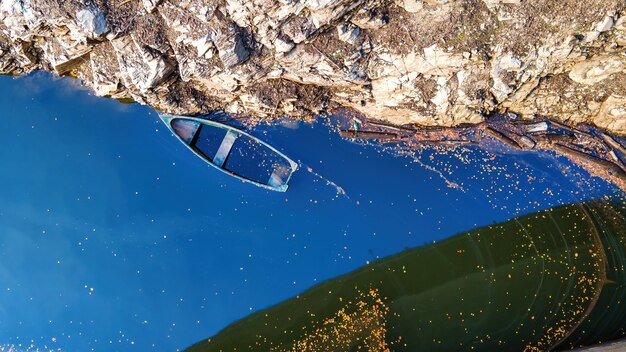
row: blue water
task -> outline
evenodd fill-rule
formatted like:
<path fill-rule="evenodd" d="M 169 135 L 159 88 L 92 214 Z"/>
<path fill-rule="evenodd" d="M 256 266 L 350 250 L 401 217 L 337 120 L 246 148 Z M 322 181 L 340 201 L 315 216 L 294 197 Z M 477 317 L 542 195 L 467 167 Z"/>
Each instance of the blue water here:
<path fill-rule="evenodd" d="M 324 119 L 312 124 L 291 121 L 256 127 L 250 132 L 278 148 L 302 165 L 293 176 L 288 193 L 276 193 L 246 184 L 208 167 L 173 136 L 150 108 L 94 97 L 76 82 L 39 73 L 19 79 L 0 77 L 0 101 L 3 107 L 0 140 L 0 347 L 16 346 L 16 350 L 107 351 L 176 351 L 207 337 L 246 315 L 294 296 L 317 283 L 348 272 L 378 258 L 452 236 L 459 232 L 553 206 L 617 193 L 613 186 L 592 178 L 563 159 L 531 153 L 512 153 L 496 156 L 476 148 L 445 154 L 426 152 L 418 159 L 397 155 L 391 148 L 343 141 Z"/>

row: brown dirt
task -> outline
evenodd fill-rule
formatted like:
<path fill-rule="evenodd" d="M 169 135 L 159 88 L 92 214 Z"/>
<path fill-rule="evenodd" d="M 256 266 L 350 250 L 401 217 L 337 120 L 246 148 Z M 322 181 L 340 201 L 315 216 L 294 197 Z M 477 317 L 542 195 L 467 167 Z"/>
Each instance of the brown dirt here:
<path fill-rule="evenodd" d="M 478 0 L 453 2 L 451 10 L 446 12 L 440 7 L 434 7 L 426 3 L 424 5 L 425 11 L 413 14 L 396 5 L 389 5 L 389 24 L 374 33 L 371 38 L 376 45 L 383 45 L 391 51 L 398 54 L 405 54 L 411 51 L 420 51 L 434 44 L 444 48 L 453 47 L 457 51 L 463 51 L 487 47 L 492 35 L 489 23 L 496 23 L 494 19 L 482 1 Z M 488 24 L 483 31 L 478 24 Z"/>
<path fill-rule="evenodd" d="M 325 106 L 329 104 L 331 92 L 328 89 L 316 86 L 302 84 L 282 79 L 266 80 L 250 88 L 250 93 L 255 95 L 264 105 L 278 109 L 285 100 L 294 100 L 295 107 L 306 111 L 308 106 Z"/>
<path fill-rule="evenodd" d="M 305 44 L 304 49 L 308 52 L 316 55 L 322 52 L 326 54 L 328 59 L 332 61 L 337 67 L 344 68 L 343 60 L 353 55 L 356 51 L 356 47 L 340 40 L 335 29 L 334 28 L 316 36 L 310 43 Z"/>
<path fill-rule="evenodd" d="M 497 34 L 498 44 L 502 45 L 504 51 L 511 51 L 517 56 L 523 57 L 535 48 L 542 45 L 547 32 L 562 35 L 579 35 L 590 30 L 593 24 L 598 22 L 604 18 L 607 8 L 612 8 L 616 11 L 624 7 L 624 0 L 594 0 L 580 1 L 576 0 L 566 1 L 542 0 L 527 0 L 518 5 L 504 5 L 515 9 L 518 17 L 526 19 L 526 23 L 518 24 L 508 24 L 504 21 Z"/>
<path fill-rule="evenodd" d="M 148 46 L 151 48 L 164 52 L 170 47 L 164 28 L 167 28 L 164 23 L 163 19 L 157 14 L 147 14 L 140 17 L 135 21 L 135 26 L 133 34 L 133 37 L 140 39 L 143 44 Z"/>

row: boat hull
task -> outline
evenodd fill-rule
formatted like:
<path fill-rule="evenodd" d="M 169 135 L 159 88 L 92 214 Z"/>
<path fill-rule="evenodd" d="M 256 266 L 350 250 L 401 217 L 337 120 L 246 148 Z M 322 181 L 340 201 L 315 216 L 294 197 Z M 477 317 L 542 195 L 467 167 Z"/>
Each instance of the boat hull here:
<path fill-rule="evenodd" d="M 244 182 L 253 184 L 259 187 L 279 192 L 285 192 L 288 188 L 288 183 L 292 175 L 298 168 L 298 164 L 272 146 L 257 138 L 245 132 L 230 126 L 213 121 L 194 117 L 160 114 L 161 119 L 172 133 L 197 156 L 214 168 L 228 175 L 236 178 Z M 283 162 L 278 166 L 274 165 L 275 168 L 266 182 L 247 177 L 237 170 L 229 169 L 226 164 L 230 155 L 238 152 L 237 140 L 241 140 L 245 143 L 262 146 L 269 153 L 273 160 Z M 200 129 L 214 129 L 225 132 L 220 143 L 215 145 L 215 152 L 212 156 L 201 150 L 196 145 Z M 240 150 L 238 154 L 243 154 Z"/>

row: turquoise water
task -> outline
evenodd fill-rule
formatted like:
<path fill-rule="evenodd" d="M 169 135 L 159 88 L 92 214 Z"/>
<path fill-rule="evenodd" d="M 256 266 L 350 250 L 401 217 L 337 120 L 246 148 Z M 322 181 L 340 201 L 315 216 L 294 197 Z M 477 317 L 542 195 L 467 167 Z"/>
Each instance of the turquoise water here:
<path fill-rule="evenodd" d="M 278 193 L 251 186 L 211 169 L 174 138 L 151 108 L 94 97 L 72 80 L 55 78 L 44 73 L 20 78 L 0 77 L 3 126 L 0 130 L 0 185 L 0 346 L 18 346 L 17 350 L 108 351 L 177 351 L 214 334 L 231 323 L 301 293 L 316 284 L 347 273 L 377 259 L 450 237 L 458 233 L 551 207 L 609 195 L 620 196 L 621 192 L 603 181 L 592 178 L 564 159 L 531 153 L 507 153 L 496 155 L 475 148 L 446 153 L 424 152 L 419 159 L 395 154 L 392 148 L 360 144 L 341 139 L 333 129 L 331 119 L 320 119 L 315 123 L 288 121 L 259 126 L 249 131 L 300 163 L 300 170 L 293 175 L 288 193 Z"/>

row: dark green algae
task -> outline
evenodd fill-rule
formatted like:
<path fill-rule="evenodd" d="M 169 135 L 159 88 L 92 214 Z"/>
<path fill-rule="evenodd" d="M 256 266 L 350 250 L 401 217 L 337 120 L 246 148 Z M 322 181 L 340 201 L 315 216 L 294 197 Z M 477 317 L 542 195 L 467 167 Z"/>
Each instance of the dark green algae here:
<path fill-rule="evenodd" d="M 411 249 L 374 262 L 350 273 L 317 285 L 298 296 L 256 313 L 232 324 L 211 338 L 189 347 L 188 352 L 214 351 L 370 351 L 377 349 L 381 351 L 537 351 L 563 349 L 606 341 L 626 335 L 626 210 L 623 200 L 607 199 L 566 205 L 515 218 L 500 224 L 482 227 L 427 246 Z M 369 308 L 377 308 L 379 318 L 359 321 L 346 329 L 346 322 Z M 384 342 L 373 349 L 369 338 L 382 333 Z M 336 336 L 347 335 L 340 342 Z M 337 319 L 338 311 L 345 317 Z"/>

